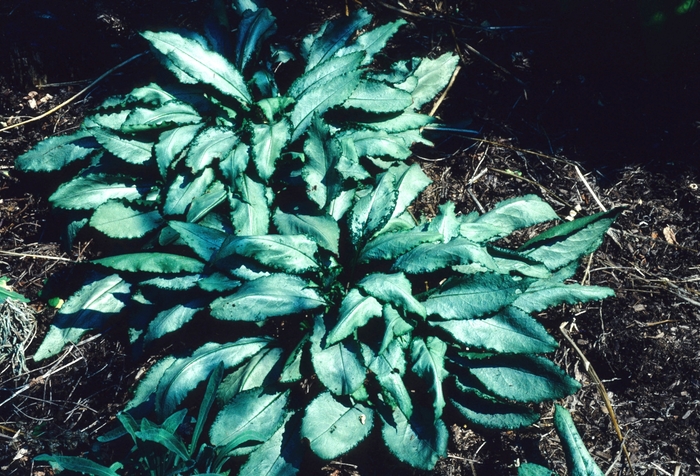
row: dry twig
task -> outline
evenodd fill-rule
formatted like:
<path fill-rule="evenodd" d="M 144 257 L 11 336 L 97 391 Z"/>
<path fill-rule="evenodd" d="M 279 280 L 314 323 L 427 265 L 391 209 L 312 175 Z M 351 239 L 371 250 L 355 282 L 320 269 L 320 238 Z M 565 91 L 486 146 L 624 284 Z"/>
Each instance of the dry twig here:
<path fill-rule="evenodd" d="M 579 356 L 582 361 L 587 372 L 594 381 L 604 402 L 612 423 L 614 429 L 621 443 L 621 448 L 626 458 L 632 476 L 635 474 L 630 455 L 625 444 L 625 439 L 618 424 L 616 416 L 605 387 L 595 371 L 592 365 L 568 333 L 565 328 L 568 322 L 563 322 L 560 327 L 561 332 Z"/>
<path fill-rule="evenodd" d="M 40 115 L 24 121 L 4 127 L 0 131 L 2 132 L 34 122 L 44 118 L 59 110 L 69 104 L 89 90 L 98 83 L 113 72 L 134 60 L 146 54 L 146 52 L 142 52 L 128 59 L 106 72 L 100 76 L 86 87 L 70 98 L 57 106 Z"/>

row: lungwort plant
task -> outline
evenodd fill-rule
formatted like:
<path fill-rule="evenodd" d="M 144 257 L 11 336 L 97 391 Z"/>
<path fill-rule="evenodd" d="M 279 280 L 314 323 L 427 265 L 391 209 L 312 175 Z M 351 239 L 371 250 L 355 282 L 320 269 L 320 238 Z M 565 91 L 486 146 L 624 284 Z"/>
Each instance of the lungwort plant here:
<path fill-rule="evenodd" d="M 297 58 L 305 71 L 285 89 L 279 87 L 274 70 L 292 57 L 289 50 L 268 42 L 276 27 L 270 11 L 250 5 L 242 11 L 233 46 L 211 29 L 206 37 L 191 32 L 143 32 L 160 61 L 181 83 L 176 87 L 151 84 L 122 97 L 111 98 L 72 135 L 48 139 L 16 161 L 23 171 L 74 173 L 49 199 L 70 217 L 69 239 L 88 227 L 111 238 L 127 251 L 93 261 L 97 273 L 63 305 L 34 359 L 47 359 L 90 330 L 128 319 L 132 343 L 141 349 L 170 336 L 186 342 L 192 332 L 205 336 L 210 325 L 220 331 L 196 350 L 162 358 L 139 384 L 128 409 L 153 410 L 160 422 L 193 402 L 186 398 L 220 366 L 224 370 L 207 442 L 223 460 L 241 458 L 241 475 L 296 474 L 305 447 L 323 459 L 333 459 L 351 450 L 374 431 L 397 458 L 418 468 L 432 468 L 448 444 L 445 415 L 460 415 L 476 427 L 516 430 L 538 420 L 535 404 L 571 395 L 580 385 L 544 356 L 558 344 L 531 315 L 554 305 L 601 299 L 612 294 L 607 288 L 568 284 L 582 256 L 596 250 L 618 210 L 556 225 L 515 250 L 495 244 L 516 230 L 558 218 L 550 206 L 533 196 L 508 200 L 485 214 L 457 215 L 453 204 L 447 202 L 433 220 L 415 219 L 408 208 L 430 181 L 418 166 L 404 163 L 412 143 L 424 142 L 419 129 L 432 121 L 419 110 L 445 87 L 458 61 L 454 55 L 387 63 L 381 51 L 403 21 L 367 29 L 372 17 L 362 9 L 304 38 Z"/>

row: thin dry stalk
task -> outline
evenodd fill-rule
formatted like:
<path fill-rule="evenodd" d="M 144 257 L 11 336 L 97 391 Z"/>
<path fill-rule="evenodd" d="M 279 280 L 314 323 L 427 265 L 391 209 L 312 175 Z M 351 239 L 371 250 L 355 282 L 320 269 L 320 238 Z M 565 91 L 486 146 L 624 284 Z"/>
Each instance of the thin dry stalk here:
<path fill-rule="evenodd" d="M 597 195 L 594 191 L 589 183 L 585 177 L 582 173 L 578 166 L 574 165 L 574 169 L 575 169 L 580 179 L 584 184 L 587 189 L 603 212 L 607 212 L 607 209 L 602 203 Z"/>
<path fill-rule="evenodd" d="M 621 444 L 621 448 L 626 458 L 632 476 L 636 475 L 635 474 L 630 455 L 625 444 L 625 439 L 618 424 L 617 418 L 607 393 L 605 387 L 595 371 L 592 365 L 565 329 L 569 322 L 563 322 L 560 327 L 561 332 L 579 356 L 582 361 L 587 372 L 596 384 L 600 395 L 604 401 L 607 410 L 611 420 L 611 422 Z"/>
<path fill-rule="evenodd" d="M 434 116 L 440 106 L 446 97 L 448 93 L 452 87 L 461 68 L 462 67 L 458 65 L 455 69 L 447 86 L 433 106 L 429 114 L 431 117 Z"/>
<path fill-rule="evenodd" d="M 3 132 L 18 127 L 40 120 L 52 114 L 69 104 L 92 88 L 94 86 L 112 73 L 122 67 L 134 60 L 146 54 L 146 52 L 143 52 L 135 55 L 109 70 L 100 76 L 86 87 L 67 100 L 46 112 L 40 115 L 24 121 L 4 127 L 0 131 Z"/>
<path fill-rule="evenodd" d="M 15 376 L 27 372 L 25 352 L 31 343 L 36 333 L 37 325 L 33 310 L 29 306 L 22 302 L 7 298 L 4 302 L 0 303 L 0 364 L 4 364 L 6 360 L 9 361 L 9 368 Z"/>
<path fill-rule="evenodd" d="M 28 253 L 19 253 L 10 251 L 0 250 L 0 254 L 4 255 L 17 257 L 24 258 L 43 259 L 48 260 L 63 261 L 73 263 L 77 263 L 77 261 L 68 258 L 62 257 L 44 255 L 40 255 Z"/>
<path fill-rule="evenodd" d="M 488 169 L 494 172 L 509 176 L 526 182 L 541 188 L 543 191 L 559 202 L 567 207 L 571 210 L 575 210 L 575 207 L 565 200 L 557 195 L 553 191 L 539 183 L 517 174 L 509 171 L 497 169 L 492 167 L 488 167 Z"/>

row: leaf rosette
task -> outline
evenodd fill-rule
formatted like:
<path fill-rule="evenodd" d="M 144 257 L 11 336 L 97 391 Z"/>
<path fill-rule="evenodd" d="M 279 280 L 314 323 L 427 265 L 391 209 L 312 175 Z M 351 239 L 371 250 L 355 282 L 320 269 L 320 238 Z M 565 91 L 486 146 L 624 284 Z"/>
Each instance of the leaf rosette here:
<path fill-rule="evenodd" d="M 208 436 L 222 458 L 248 457 L 239 474 L 296 474 L 302 440 L 321 458 L 333 459 L 353 449 L 377 428 L 387 448 L 401 461 L 428 470 L 446 453 L 448 436 L 444 413 L 449 406 L 473 425 L 491 429 L 518 429 L 539 419 L 531 404 L 557 399 L 577 391 L 578 384 L 544 356 L 558 345 L 532 314 L 560 304 L 592 301 L 612 295 L 610 289 L 569 284 L 581 257 L 596 250 L 619 209 L 555 226 L 513 251 L 493 244 L 514 231 L 559 218 L 551 207 L 534 195 L 511 199 L 484 214 L 457 215 L 448 202 L 433 219 L 415 219 L 408 208 L 431 182 L 418 165 L 404 163 L 414 142 L 424 142 L 419 129 L 433 120 L 419 111 L 446 86 L 458 60 L 453 54 L 397 62 L 383 72 L 373 67 L 373 58 L 405 22 L 401 20 L 359 33 L 372 19 L 363 9 L 304 38 L 299 55 L 306 69 L 282 95 L 275 81 L 275 59 L 261 57 L 262 45 L 276 30 L 271 12 L 250 7 L 244 10 L 230 61 L 205 38 L 194 33 L 144 32 L 160 62 L 182 83 L 178 88 L 151 84 L 110 100 L 72 136 L 48 140 L 17 160 L 19 169 L 47 173 L 81 162 L 85 166 L 51 195 L 53 205 L 72 214 L 71 236 L 87 226 L 134 250 L 94 261 L 101 272 L 64 304 L 35 358 L 50 358 L 70 342 L 120 316 L 132 316 L 130 334 L 134 347 L 145 348 L 171 336 L 186 336 L 196 323 L 222 322 L 231 334 L 209 336 L 209 341 L 187 355 L 166 356 L 140 381 L 128 408 L 152 409 L 163 419 L 185 405 L 188 396 L 220 366 L 224 376 L 217 387 L 217 414 Z"/>

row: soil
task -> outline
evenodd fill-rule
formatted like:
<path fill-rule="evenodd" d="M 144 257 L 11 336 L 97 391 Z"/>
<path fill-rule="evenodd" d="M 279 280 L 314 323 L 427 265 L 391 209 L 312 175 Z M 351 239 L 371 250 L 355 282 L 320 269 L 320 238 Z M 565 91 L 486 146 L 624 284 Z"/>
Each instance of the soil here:
<path fill-rule="evenodd" d="M 538 317 L 562 343 L 554 360 L 584 384 L 582 390 L 561 403 L 570 410 L 588 448 L 606 475 L 637 475 L 700 475 L 700 161 L 700 7 L 693 1 L 685 14 L 679 2 L 640 0 L 636 2 L 506 1 L 371 0 L 326 4 L 312 0 L 289 0 L 272 9 L 280 20 L 280 33 L 296 41 L 311 28 L 362 4 L 382 22 L 401 16 L 410 23 L 392 44 L 389 54 L 398 58 L 455 51 L 461 55 L 461 70 L 437 109 L 437 116 L 460 131 L 432 137 L 437 147 L 416 149 L 414 157 L 434 181 L 417 206 L 428 215 L 449 199 L 463 212 L 488 210 L 500 200 L 533 193 L 548 201 L 562 217 L 587 215 L 616 206 L 626 207 L 598 251 L 583 262 L 578 281 L 613 288 L 617 296 L 596 304 L 558 307 Z M 0 5 L 0 203 L 0 274 L 14 290 L 28 297 L 39 327 L 26 355 L 37 349 L 55 311 L 45 299 L 70 291 L 81 261 L 99 253 L 99 242 L 77 243 L 70 251 L 60 246 L 60 224 L 48 209 L 46 185 L 13 170 L 14 159 L 46 137 L 76 129 L 84 115 L 109 95 L 123 93 L 159 74 L 154 59 L 144 56 L 117 70 L 68 105 L 39 120 L 6 131 L 4 127 L 35 117 L 66 101 L 106 71 L 147 48 L 136 31 L 177 27 L 201 28 L 210 2 L 183 0 L 136 2 L 129 0 L 7 0 Z M 40 453 L 83 454 L 106 429 L 129 398 L 129 389 L 151 363 L 129 359 L 122 344 L 107 333 L 94 335 L 64 352 L 58 360 L 40 365 L 27 358 L 27 370 L 0 363 L 0 475 L 52 475 L 50 468 L 31 459 Z M 515 433 L 477 432 L 465 426 L 454 425 L 448 454 L 431 473 L 411 470 L 365 444 L 336 462 L 308 461 L 301 474 L 356 475 L 418 474 L 447 475 L 516 474 L 519 461 L 537 462 L 565 474 L 564 457 L 551 425 L 551 406 L 544 405 L 542 420 L 530 429 Z M 600 376 L 629 453 L 628 464 L 604 401 L 588 369 Z M 564 339 L 562 323 L 581 353 Z"/>

